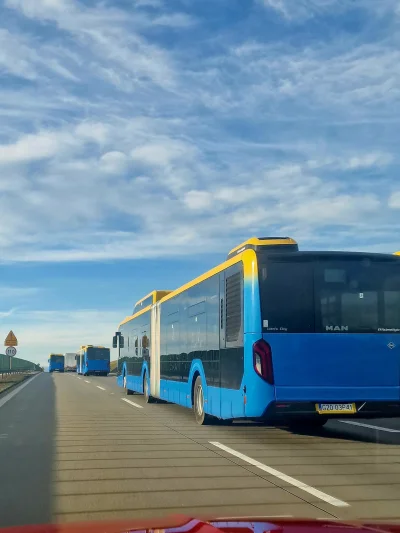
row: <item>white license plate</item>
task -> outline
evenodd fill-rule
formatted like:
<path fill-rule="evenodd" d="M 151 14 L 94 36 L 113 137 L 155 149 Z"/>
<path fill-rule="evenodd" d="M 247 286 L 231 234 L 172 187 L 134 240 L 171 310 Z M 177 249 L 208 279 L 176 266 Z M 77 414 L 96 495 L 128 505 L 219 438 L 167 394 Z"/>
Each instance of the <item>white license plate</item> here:
<path fill-rule="evenodd" d="M 356 413 L 356 405 L 353 403 L 347 403 L 343 404 L 335 403 L 320 403 L 315 405 L 316 411 L 320 414 L 351 414 Z"/>

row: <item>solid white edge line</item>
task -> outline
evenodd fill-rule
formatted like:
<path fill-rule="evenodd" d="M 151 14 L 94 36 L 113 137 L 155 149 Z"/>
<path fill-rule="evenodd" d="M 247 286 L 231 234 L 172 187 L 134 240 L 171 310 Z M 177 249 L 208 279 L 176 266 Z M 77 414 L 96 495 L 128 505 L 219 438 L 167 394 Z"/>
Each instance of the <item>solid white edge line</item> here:
<path fill-rule="evenodd" d="M 349 504 L 343 501 L 333 497 L 300 481 L 264 464 L 218 442 L 214 441 L 209 441 L 210 444 L 217 447 L 230 454 L 235 456 L 252 465 L 304 491 L 336 507 L 349 507 Z"/>
<path fill-rule="evenodd" d="M 87 383 L 91 383 L 91 382 L 87 380 L 83 380 Z"/>
<path fill-rule="evenodd" d="M 371 429 L 393 433 L 400 433 L 400 430 L 399 430 L 377 426 L 372 425 L 354 421 L 346 420 L 338 420 L 338 422 L 339 422 L 356 426 L 363 427 Z"/>
<path fill-rule="evenodd" d="M 121 400 L 127 403 L 128 403 L 133 406 L 141 409 L 144 407 L 131 401 L 127 399 L 123 398 L 121 398 Z"/>
<path fill-rule="evenodd" d="M 1 407 L 17 394 L 19 392 L 41 374 L 36 374 L 36 375 L 17 386 L 8 393 L 6 392 L 2 393 L 5 395 L 2 399 L 0 396 L 0 407 Z"/>
<path fill-rule="evenodd" d="M 98 388 L 104 391 L 106 390 L 106 389 L 100 386 L 95 386 Z"/>

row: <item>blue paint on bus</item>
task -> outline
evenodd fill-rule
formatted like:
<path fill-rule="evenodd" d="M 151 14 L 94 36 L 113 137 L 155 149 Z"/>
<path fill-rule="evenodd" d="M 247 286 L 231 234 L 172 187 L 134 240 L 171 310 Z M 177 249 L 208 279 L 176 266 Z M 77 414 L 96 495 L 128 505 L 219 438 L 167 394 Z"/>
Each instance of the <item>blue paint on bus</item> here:
<path fill-rule="evenodd" d="M 49 371 L 50 373 L 54 371 L 60 372 L 63 373 L 64 371 L 64 356 L 60 354 L 50 354 L 48 361 L 49 365 Z"/>
<path fill-rule="evenodd" d="M 107 376 L 110 371 L 110 349 L 108 348 L 96 346 L 83 346 L 76 357 L 77 362 L 76 373 L 84 375 L 100 375 Z"/>
<path fill-rule="evenodd" d="M 126 342 L 119 359 L 117 384 L 134 392 L 143 393 L 144 374 L 152 396 L 196 410 L 195 383 L 200 381 L 204 413 L 220 419 L 238 419 L 242 418 L 292 421 L 299 418 L 317 423 L 323 422 L 329 417 L 349 415 L 370 418 L 400 415 L 400 258 L 392 255 L 336 252 L 307 252 L 269 253 L 246 249 L 236 257 L 126 319 L 119 328 Z M 344 403 L 343 412 L 336 412 Z"/>

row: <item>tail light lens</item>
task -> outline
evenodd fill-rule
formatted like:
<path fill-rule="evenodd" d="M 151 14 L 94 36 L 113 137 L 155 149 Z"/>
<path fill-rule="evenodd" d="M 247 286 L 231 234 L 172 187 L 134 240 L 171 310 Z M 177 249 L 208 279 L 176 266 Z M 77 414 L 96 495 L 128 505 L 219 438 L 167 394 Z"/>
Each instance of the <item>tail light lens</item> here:
<path fill-rule="evenodd" d="M 274 384 L 274 378 L 272 360 L 272 353 L 270 345 L 262 339 L 253 344 L 253 364 L 255 372 L 263 379 L 268 383 L 272 385 Z"/>

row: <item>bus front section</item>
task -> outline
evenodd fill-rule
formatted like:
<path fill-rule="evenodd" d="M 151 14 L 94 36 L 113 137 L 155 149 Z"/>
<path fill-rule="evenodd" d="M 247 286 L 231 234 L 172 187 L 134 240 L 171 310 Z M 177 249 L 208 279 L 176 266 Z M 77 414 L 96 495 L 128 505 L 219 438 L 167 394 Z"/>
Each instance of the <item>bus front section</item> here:
<path fill-rule="evenodd" d="M 263 413 L 265 418 L 276 418 L 290 422 L 302 419 L 321 426 L 328 418 L 343 417 L 375 418 L 400 416 L 400 257 L 392 255 L 336 252 L 295 252 L 291 253 L 257 254 L 262 335 L 253 346 L 254 370 L 261 380 L 268 381 L 274 396 Z"/>

